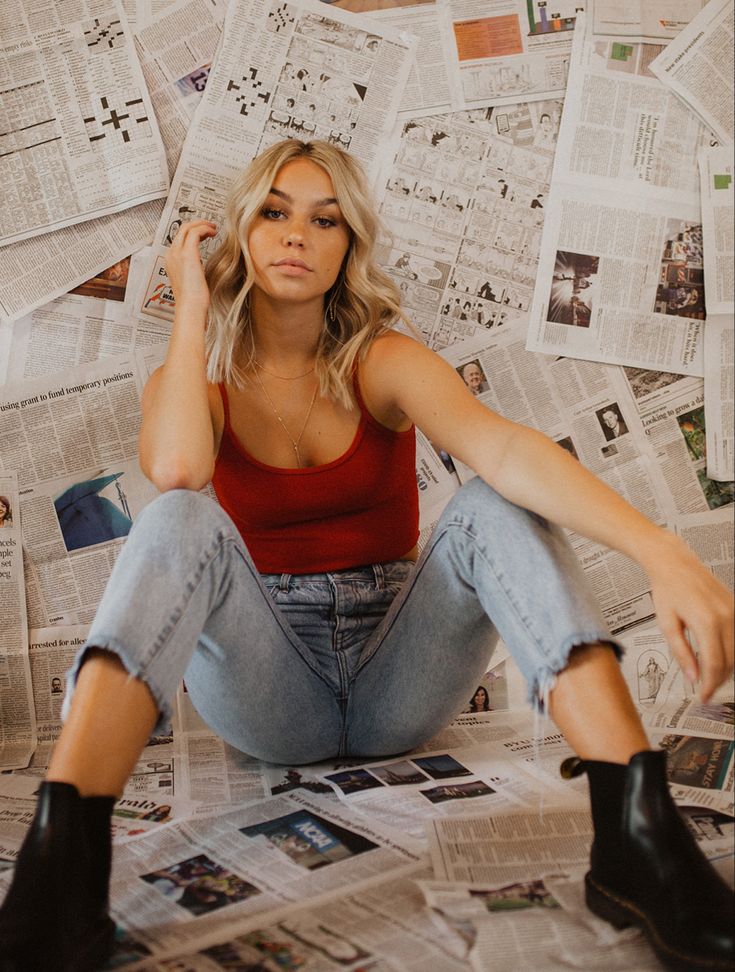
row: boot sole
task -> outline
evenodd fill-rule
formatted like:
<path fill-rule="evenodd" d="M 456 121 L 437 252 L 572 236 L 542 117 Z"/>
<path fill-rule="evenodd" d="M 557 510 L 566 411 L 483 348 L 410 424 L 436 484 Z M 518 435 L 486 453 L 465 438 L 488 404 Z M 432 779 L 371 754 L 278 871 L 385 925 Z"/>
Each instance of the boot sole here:
<path fill-rule="evenodd" d="M 632 926 L 639 927 L 663 965 L 672 972 L 732 972 L 734 967 L 732 960 L 721 961 L 716 959 L 709 960 L 676 951 L 661 940 L 656 929 L 651 924 L 646 914 L 633 903 L 622 898 L 598 884 L 588 871 L 585 877 L 585 900 L 590 911 L 620 930 Z"/>

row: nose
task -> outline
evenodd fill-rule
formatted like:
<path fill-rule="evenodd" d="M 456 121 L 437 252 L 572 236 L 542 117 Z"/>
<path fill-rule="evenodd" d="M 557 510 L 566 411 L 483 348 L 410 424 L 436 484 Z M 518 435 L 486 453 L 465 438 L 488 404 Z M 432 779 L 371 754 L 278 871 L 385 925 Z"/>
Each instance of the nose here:
<path fill-rule="evenodd" d="M 304 233 L 302 227 L 294 222 L 292 222 L 285 232 L 285 238 L 284 240 L 287 246 L 298 247 L 304 247 Z"/>

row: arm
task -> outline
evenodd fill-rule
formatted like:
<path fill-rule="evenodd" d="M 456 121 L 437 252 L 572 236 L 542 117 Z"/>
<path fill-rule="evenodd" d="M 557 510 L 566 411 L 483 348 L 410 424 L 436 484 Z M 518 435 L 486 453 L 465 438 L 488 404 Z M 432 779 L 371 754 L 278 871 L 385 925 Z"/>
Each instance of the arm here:
<path fill-rule="evenodd" d="M 145 474 L 162 491 L 176 488 L 201 489 L 211 478 L 214 469 L 215 441 L 213 410 L 216 406 L 218 392 L 207 384 L 204 336 L 209 302 L 209 294 L 198 249 L 202 240 L 215 235 L 216 229 L 211 222 L 197 220 L 183 225 L 172 244 L 165 266 L 175 295 L 175 312 L 172 332 L 164 364 L 151 376 L 144 390 L 142 403 L 143 415 L 140 436 L 140 464 Z"/>
<path fill-rule="evenodd" d="M 679 538 L 651 522 L 574 458 L 541 433 L 502 418 L 470 395 L 458 374 L 444 360 L 408 337 L 392 334 L 375 342 L 367 357 L 363 381 L 367 395 L 397 424 L 404 414 L 435 443 L 475 470 L 486 482 L 507 499 L 558 524 L 619 551 L 639 563 L 649 576 L 659 624 L 684 672 L 692 682 L 701 677 L 701 697 L 705 702 L 733 669 L 733 611 L 731 595 Z M 698 662 L 684 634 L 689 631 L 701 655 Z"/>

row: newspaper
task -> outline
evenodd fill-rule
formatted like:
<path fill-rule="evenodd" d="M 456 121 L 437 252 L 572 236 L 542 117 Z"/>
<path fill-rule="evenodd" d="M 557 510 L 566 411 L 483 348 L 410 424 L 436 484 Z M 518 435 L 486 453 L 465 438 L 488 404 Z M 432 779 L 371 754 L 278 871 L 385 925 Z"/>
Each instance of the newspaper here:
<path fill-rule="evenodd" d="M 528 334 L 528 349 L 644 368 L 703 376 L 703 352 L 704 290 L 697 153 L 711 140 L 706 130 L 657 79 L 624 73 L 599 55 L 587 35 L 577 28 L 554 168 L 554 185 L 545 218 L 540 262 Z"/>
<path fill-rule="evenodd" d="M 730 728 L 729 738 L 717 738 L 697 732 L 688 735 L 681 724 L 675 731 L 649 730 L 652 744 L 667 751 L 667 773 L 673 797 L 679 804 L 713 810 L 731 817 L 735 815 L 733 753 L 735 746 Z M 732 716 L 732 703 L 724 710 Z"/>
<path fill-rule="evenodd" d="M 0 194 L 4 216 L 1 246 L 166 196 L 168 183 L 163 147 L 153 110 L 122 8 L 113 0 L 103 3 L 83 2 L 66 10 L 63 22 L 51 17 L 30 0 L 2 6 L 0 49 L 11 86 L 3 92 L 0 125 L 4 134 L 4 174 Z"/>
<path fill-rule="evenodd" d="M 197 814 L 212 814 L 212 805 L 221 806 L 260 800 L 266 795 L 263 764 L 228 744 L 205 724 L 194 708 L 184 687 L 176 695 L 173 719 L 174 752 L 177 769 L 176 776 L 176 794 L 199 803 Z"/>
<path fill-rule="evenodd" d="M 559 971 L 575 968 L 647 972 L 655 972 L 661 967 L 639 933 L 631 930 L 622 934 L 586 909 L 584 898 L 583 871 L 570 873 L 539 872 L 539 877 L 496 886 L 430 881 L 419 881 L 427 903 L 472 949 L 469 955 L 470 965 L 475 972 L 490 972 L 498 969 Z"/>
<path fill-rule="evenodd" d="M 562 871 L 570 866 L 575 870 L 588 864 L 592 827 L 589 812 L 584 810 L 556 809 L 546 806 L 542 815 L 527 812 L 457 819 L 435 818 L 427 826 L 432 864 L 436 879 L 465 883 L 499 884 L 536 878 L 544 871 Z"/>
<path fill-rule="evenodd" d="M 65 293 L 122 260 L 141 247 L 151 242 L 163 208 L 163 200 L 134 207 L 117 214 L 103 217 L 35 237 L 0 249 L 0 335 L 4 325 L 26 315 L 42 304 Z"/>
<path fill-rule="evenodd" d="M 595 0 L 592 10 L 593 18 L 593 29 L 596 36 L 612 36 L 630 43 L 638 42 L 651 43 L 669 42 L 700 12 L 706 0 Z"/>
<path fill-rule="evenodd" d="M 735 475 L 735 455 L 733 401 L 732 392 L 735 382 L 735 322 L 732 315 L 719 315 L 708 318 L 705 333 L 705 379 L 704 383 L 705 411 L 707 418 L 706 439 L 707 475 L 711 481 L 732 481 Z"/>
<path fill-rule="evenodd" d="M 699 160 L 704 251 L 704 269 L 705 297 L 708 319 L 715 315 L 733 315 L 735 311 L 735 269 L 733 265 L 735 258 L 735 233 L 733 226 L 735 219 L 735 189 L 733 183 L 735 176 L 734 148 L 730 147 L 712 147 L 700 153 Z"/>
<path fill-rule="evenodd" d="M 387 972 L 423 972 L 427 969 L 440 969 L 444 972 L 462 972 L 468 968 L 462 957 L 465 948 L 454 944 L 434 922 L 416 885 L 416 879 L 430 877 L 430 873 L 421 868 L 410 877 L 386 880 L 377 885 L 319 905 L 291 909 L 282 919 L 264 924 L 251 921 L 226 941 L 161 963 L 141 966 L 142 972 L 174 971 L 205 972 L 229 968 L 251 969 L 296 968 L 305 972 L 332 972 L 336 970 Z"/>
<path fill-rule="evenodd" d="M 28 633 L 18 481 L 16 473 L 5 469 L 0 475 L 0 614 L 2 634 L 0 649 L 0 770 L 21 768 L 28 765 L 37 742 L 28 646 Z"/>
<path fill-rule="evenodd" d="M 735 476 L 735 452 L 732 390 L 735 379 L 735 269 L 735 234 L 732 227 L 735 221 L 734 190 L 735 165 L 732 146 L 712 148 L 699 155 L 703 226 L 705 297 L 708 315 L 704 341 L 705 363 L 705 410 L 707 417 L 707 475 L 714 480 L 732 480 Z"/>
<path fill-rule="evenodd" d="M 542 0 L 445 0 L 444 10 L 453 38 L 454 70 L 458 78 L 463 102 L 463 109 L 541 100 L 563 95 L 566 85 L 571 41 L 577 14 L 585 8 L 582 0 L 561 0 L 550 7 Z"/>
<path fill-rule="evenodd" d="M 411 64 L 413 40 L 375 21 L 326 7 L 317 0 L 304 0 L 282 7 L 264 0 L 240 1 L 229 6 L 222 44 L 190 128 L 154 244 L 154 253 L 139 309 L 143 316 L 171 320 L 173 299 L 164 268 L 166 250 L 182 222 L 194 218 L 221 219 L 228 188 L 233 179 L 252 158 L 270 144 L 288 137 L 322 138 L 347 149 L 362 161 L 371 177 L 376 179 L 382 143 L 392 128 Z M 205 257 L 212 246 L 204 245 Z"/>
<path fill-rule="evenodd" d="M 207 82 L 208 75 L 220 41 L 226 5 L 220 0 L 179 0 L 173 4 L 169 4 L 154 18 L 146 20 L 135 33 L 136 47 L 165 148 L 169 174 L 173 176 L 188 129 Z"/>
<path fill-rule="evenodd" d="M 520 332 L 503 330 L 446 348 L 439 353 L 464 377 L 469 365 L 479 370 L 483 382 L 478 386 L 479 400 L 507 418 L 544 432 L 655 522 L 664 523 L 676 509 L 664 475 L 656 462 L 645 424 L 637 412 L 635 402 L 619 368 L 591 362 L 541 356 L 527 351 Z M 651 619 L 654 612 L 647 575 L 638 565 L 621 554 L 574 533 L 569 537 L 613 634 Z M 683 471 L 672 465 L 670 478 L 688 475 L 693 478 L 699 501 L 695 509 L 708 509 L 696 474 L 689 462 Z M 465 481 L 473 472 L 456 462 L 460 480 Z M 687 451 L 678 424 L 674 433 Z"/>
<path fill-rule="evenodd" d="M 137 957 L 153 956 L 158 960 L 222 942 L 234 925 L 267 914 L 270 922 L 287 916 L 295 903 L 307 899 L 312 906 L 384 882 L 389 874 L 395 881 L 414 872 L 422 859 L 417 843 L 353 812 L 349 814 L 316 796 L 295 793 L 208 817 L 166 824 L 153 832 L 119 845 L 114 856 L 111 894 L 113 916 L 133 940 L 124 944 Z"/>
<path fill-rule="evenodd" d="M 140 365 L 134 356 L 118 356 L 58 374 L 4 386 L 0 398 L 0 468 L 18 470 L 24 547 L 27 555 L 26 578 L 29 624 L 36 627 L 52 624 L 84 623 L 91 620 L 115 558 L 136 514 L 155 494 L 155 489 L 141 472 L 137 462 L 137 439 L 140 420 Z"/>
<path fill-rule="evenodd" d="M 414 61 L 401 98 L 399 113 L 414 117 L 461 109 L 461 94 L 457 89 L 457 80 L 450 54 L 451 38 L 447 37 L 445 20 L 440 0 L 430 0 L 418 6 L 389 9 L 379 9 L 370 12 L 378 21 L 417 37 L 417 43 Z"/>
<path fill-rule="evenodd" d="M 706 738 L 723 739 L 732 741 L 735 721 L 735 703 L 732 701 L 704 703 L 692 698 L 682 700 L 676 708 L 669 707 L 657 708 L 646 714 L 645 720 L 652 729 L 664 729 L 689 733 Z"/>
<path fill-rule="evenodd" d="M 734 136 L 733 45 L 735 26 L 732 0 L 709 0 L 705 7 L 650 65 L 650 70 L 697 114 L 704 124 L 712 130 L 722 142 L 732 145 Z"/>
<path fill-rule="evenodd" d="M 132 352 L 138 344 L 163 341 L 168 334 L 162 334 L 160 327 L 136 321 L 133 316 L 137 271 L 143 257 L 139 252 L 112 265 L 63 296 L 49 302 L 15 322 L 12 328 L 8 328 L 6 341 L 0 344 L 0 383 L 35 378 L 111 356 Z"/>
<path fill-rule="evenodd" d="M 400 288 L 403 310 L 431 347 L 440 348 L 494 328 L 519 324 L 530 304 L 538 263 L 541 235 L 561 105 L 554 101 L 437 115 L 402 122 L 395 136 L 391 153 L 392 162 L 382 178 L 381 215 L 392 237 L 379 249 L 379 262 Z"/>

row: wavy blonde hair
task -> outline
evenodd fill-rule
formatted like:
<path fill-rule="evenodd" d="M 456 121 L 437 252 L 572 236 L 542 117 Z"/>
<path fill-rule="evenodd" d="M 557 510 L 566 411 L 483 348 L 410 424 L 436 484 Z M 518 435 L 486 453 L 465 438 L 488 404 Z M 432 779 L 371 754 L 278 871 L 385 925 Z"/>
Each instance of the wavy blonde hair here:
<path fill-rule="evenodd" d="M 249 310 L 249 294 L 254 282 L 254 269 L 247 242 L 253 221 L 259 215 L 279 170 L 290 161 L 305 157 L 323 168 L 330 175 L 339 207 L 350 230 L 350 245 L 334 285 L 325 295 L 325 324 L 318 344 L 315 368 L 321 392 L 349 408 L 353 407 L 352 374 L 356 361 L 365 354 L 371 342 L 400 319 L 408 323 L 401 312 L 399 290 L 391 279 L 375 262 L 374 249 L 380 225 L 361 165 L 342 150 L 323 141 L 284 140 L 273 145 L 256 157 L 233 184 L 226 209 L 222 241 L 205 268 L 211 299 L 206 339 L 209 381 L 243 385 L 254 367 L 255 349 Z"/>

